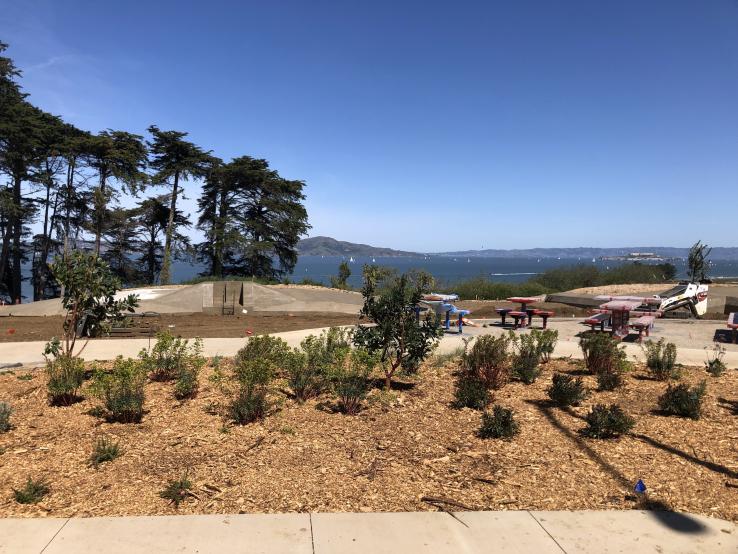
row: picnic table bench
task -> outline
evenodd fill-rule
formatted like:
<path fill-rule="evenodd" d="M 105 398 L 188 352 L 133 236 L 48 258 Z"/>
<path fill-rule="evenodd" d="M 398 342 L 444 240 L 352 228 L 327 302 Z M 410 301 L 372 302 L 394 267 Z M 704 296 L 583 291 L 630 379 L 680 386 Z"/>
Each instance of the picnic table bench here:
<path fill-rule="evenodd" d="M 610 314 L 604 313 L 597 313 L 585 319 L 582 323 L 590 326 L 593 332 L 598 325 L 601 331 L 604 332 L 605 326 L 610 324 L 610 320 L 611 318 Z"/>
<path fill-rule="evenodd" d="M 134 313 L 126 315 L 123 320 L 112 326 L 109 332 L 109 336 L 129 337 L 142 336 L 153 337 L 160 329 L 160 314 L 157 312 L 143 312 L 141 313 Z"/>
<path fill-rule="evenodd" d="M 738 344 L 738 312 L 733 312 L 728 315 L 727 325 L 730 330 L 731 328 L 734 343 Z"/>
<path fill-rule="evenodd" d="M 630 322 L 630 327 L 637 330 L 639 333 L 638 341 L 641 342 L 644 334 L 644 332 L 646 337 L 650 336 L 650 329 L 652 328 L 655 321 L 655 316 L 644 315 Z"/>

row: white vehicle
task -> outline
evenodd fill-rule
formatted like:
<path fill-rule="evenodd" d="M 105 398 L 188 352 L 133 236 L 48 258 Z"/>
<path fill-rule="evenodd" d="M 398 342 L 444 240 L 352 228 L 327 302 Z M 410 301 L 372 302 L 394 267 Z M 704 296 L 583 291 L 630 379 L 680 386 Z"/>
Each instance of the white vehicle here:
<path fill-rule="evenodd" d="M 703 315 L 707 312 L 708 302 L 708 284 L 683 281 L 674 287 L 657 295 L 654 295 L 654 298 L 662 299 L 658 309 L 663 312 L 672 311 L 684 307 L 688 307 L 694 317 L 699 317 Z"/>

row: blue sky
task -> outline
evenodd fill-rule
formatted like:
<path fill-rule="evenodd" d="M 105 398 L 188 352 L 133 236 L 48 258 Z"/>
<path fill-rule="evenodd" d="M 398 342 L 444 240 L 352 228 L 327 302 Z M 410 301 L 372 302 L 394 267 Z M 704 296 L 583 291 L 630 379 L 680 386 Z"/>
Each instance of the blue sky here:
<path fill-rule="evenodd" d="M 189 132 L 192 140 L 225 159 L 244 154 L 267 158 L 283 176 L 305 181 L 312 234 L 418 251 L 559 246 L 688 245 L 699 238 L 715 246 L 735 246 L 738 203 L 738 0 L 672 0 L 469 2 L 349 2 L 297 1 L 249 2 L 0 0 L 0 38 L 24 74 L 22 83 L 34 103 L 91 132 L 111 128 L 143 133 L 148 124 Z M 192 212 L 199 185 L 189 182 L 187 210 Z"/>

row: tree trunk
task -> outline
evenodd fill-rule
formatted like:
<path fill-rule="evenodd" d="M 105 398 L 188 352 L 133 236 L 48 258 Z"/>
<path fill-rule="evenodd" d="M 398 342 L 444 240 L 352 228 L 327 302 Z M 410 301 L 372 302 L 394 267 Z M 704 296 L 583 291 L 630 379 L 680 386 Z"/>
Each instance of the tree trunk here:
<path fill-rule="evenodd" d="M 221 191 L 219 205 L 213 221 L 214 234 L 213 257 L 212 264 L 212 275 L 223 278 L 223 257 L 225 234 L 225 223 L 227 215 L 227 196 L 224 191 Z"/>
<path fill-rule="evenodd" d="M 49 174 L 50 169 L 47 159 L 46 164 L 47 177 L 46 184 L 46 195 L 45 199 L 43 227 L 41 250 L 39 258 L 34 266 L 36 273 L 34 281 L 34 301 L 42 299 L 43 292 L 46 282 L 48 254 L 50 246 L 49 242 L 49 223 L 50 193 L 52 184 L 52 180 Z"/>
<path fill-rule="evenodd" d="M 160 277 L 160 283 L 163 285 L 169 284 L 171 278 L 170 274 L 171 256 L 171 250 L 172 238 L 174 230 L 174 222 L 176 211 L 176 206 L 178 190 L 179 172 L 175 172 L 170 204 L 170 210 L 167 227 L 165 233 L 165 242 L 162 266 Z"/>
<path fill-rule="evenodd" d="M 22 219 L 21 186 L 22 180 L 21 176 L 17 175 L 14 177 L 13 192 L 13 215 L 12 213 L 13 245 L 12 257 L 13 263 L 12 267 L 11 300 L 14 303 L 20 303 L 21 299 L 22 275 L 21 265 L 22 261 L 22 250 L 21 245 L 23 218 Z"/>
<path fill-rule="evenodd" d="M 105 199 L 106 189 L 106 178 L 107 176 L 105 170 L 100 170 L 100 183 L 98 191 L 99 197 L 96 202 L 96 223 L 95 246 L 95 252 L 96 256 L 100 256 L 101 242 L 101 238 L 105 213 L 105 208 L 107 203 Z"/>

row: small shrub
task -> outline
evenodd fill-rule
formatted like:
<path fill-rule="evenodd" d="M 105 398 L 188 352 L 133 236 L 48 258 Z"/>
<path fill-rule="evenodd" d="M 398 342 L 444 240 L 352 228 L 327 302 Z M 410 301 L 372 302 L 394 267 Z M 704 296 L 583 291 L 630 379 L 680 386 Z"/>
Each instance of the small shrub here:
<path fill-rule="evenodd" d="M 256 365 L 262 366 L 271 374 L 276 373 L 276 371 L 282 367 L 290 350 L 286 342 L 280 338 L 267 335 L 260 335 L 249 338 L 247 345 L 238 351 L 234 359 L 234 365 L 237 378 L 240 372 L 249 372 L 251 366 Z"/>
<path fill-rule="evenodd" d="M 145 396 L 144 388 L 146 381 L 147 367 L 138 360 L 118 356 L 109 372 L 98 368 L 94 376 L 92 388 L 93 392 L 102 402 L 102 408 L 108 420 L 124 423 L 130 423 L 139 422 L 143 415 L 143 408 Z"/>
<path fill-rule="evenodd" d="M 12 409 L 10 404 L 6 402 L 0 402 L 0 433 L 9 431 L 11 429 L 10 418 L 12 413 Z"/>
<path fill-rule="evenodd" d="M 586 398 L 587 394 L 582 378 L 575 378 L 568 374 L 554 373 L 552 380 L 552 384 L 547 391 L 549 398 L 557 405 L 562 407 L 571 406 L 577 406 Z"/>
<path fill-rule="evenodd" d="M 151 379 L 155 381 L 166 381 L 175 380 L 174 392 L 176 397 L 180 399 L 193 397 L 197 393 L 199 373 L 206 361 L 202 354 L 202 341 L 199 337 L 190 345 L 189 340 L 176 337 L 169 330 L 158 333 L 156 343 L 150 351 L 142 350 L 139 356 L 142 362 L 146 367 Z"/>
<path fill-rule="evenodd" d="M 84 381 L 85 373 L 84 361 L 80 358 L 62 354 L 52 358 L 47 358 L 46 363 L 46 371 L 48 376 L 47 389 L 51 405 L 58 405 L 67 406 L 72 404 L 78 400 L 78 391 Z"/>
<path fill-rule="evenodd" d="M 624 382 L 623 373 L 619 370 L 614 368 L 609 371 L 603 371 L 596 374 L 598 386 L 598 390 L 603 391 L 612 391 L 622 386 Z"/>
<path fill-rule="evenodd" d="M 467 407 L 477 410 L 484 410 L 490 402 L 490 394 L 485 384 L 474 375 L 470 375 L 462 373 L 458 379 L 456 385 L 454 407 L 459 408 Z"/>
<path fill-rule="evenodd" d="M 618 342 L 610 335 L 606 333 L 594 332 L 587 332 L 582 337 L 580 341 L 580 347 L 583 351 L 586 368 L 594 375 L 604 370 L 608 371 L 611 367 L 619 358 Z"/>
<path fill-rule="evenodd" d="M 665 343 L 663 338 L 656 342 L 649 340 L 644 343 L 644 350 L 646 354 L 646 364 L 651 373 L 659 380 L 678 379 L 679 373 L 675 366 L 677 354 L 677 349 L 675 343 Z"/>
<path fill-rule="evenodd" d="M 558 338 L 558 330 L 545 329 L 543 330 L 532 330 L 530 333 L 534 338 L 536 342 L 541 361 L 544 363 L 548 363 L 552 354 L 553 354 Z"/>
<path fill-rule="evenodd" d="M 725 356 L 726 350 L 722 345 L 715 344 L 711 353 L 708 351 L 708 357 L 705 363 L 707 372 L 714 377 L 719 377 L 727 368 L 722 358 Z"/>
<path fill-rule="evenodd" d="M 635 423 L 634 419 L 630 417 L 616 404 L 607 405 L 597 404 L 591 408 L 591 410 L 586 417 L 587 426 L 581 433 L 592 438 L 598 438 L 602 439 L 615 437 L 628 432 L 633 427 Z"/>
<path fill-rule="evenodd" d="M 702 381 L 700 384 L 690 388 L 687 384 L 669 385 L 666 391 L 659 399 L 659 407 L 665 414 L 686 417 L 696 420 L 700 418 L 703 398 L 706 392 L 706 381 Z"/>
<path fill-rule="evenodd" d="M 115 442 L 104 436 L 97 439 L 93 448 L 93 451 L 90 457 L 90 462 L 93 467 L 97 468 L 100 464 L 111 461 L 117 458 L 122 454 L 122 450 L 120 447 L 118 442 Z"/>
<path fill-rule="evenodd" d="M 366 397 L 370 387 L 369 378 L 373 369 L 379 364 L 379 353 L 373 354 L 362 348 L 354 348 L 342 359 L 336 360 L 330 372 L 330 379 L 332 392 L 337 398 L 338 407 L 341 412 L 348 415 L 355 415 L 360 411 L 362 402 Z"/>
<path fill-rule="evenodd" d="M 462 370 L 472 375 L 476 375 L 478 379 L 484 383 L 487 389 L 497 390 L 506 384 L 510 377 L 509 356 L 510 337 L 506 334 L 498 337 L 490 335 L 484 335 L 476 338 L 469 349 L 469 342 L 465 342 L 465 349 L 462 359 Z"/>
<path fill-rule="evenodd" d="M 516 335 L 510 331 L 510 341 L 514 349 L 511 364 L 514 376 L 526 384 L 532 384 L 540 374 L 539 366 L 541 358 L 541 354 L 537 340 L 537 335 L 531 334 Z"/>
<path fill-rule="evenodd" d="M 22 489 L 13 489 L 13 494 L 16 501 L 21 504 L 33 504 L 37 503 L 50 492 L 50 488 L 48 482 L 42 479 L 38 480 L 35 480 L 29 477 Z"/>
<path fill-rule="evenodd" d="M 245 347 L 239 350 L 234 359 L 233 374 L 227 377 L 220 368 L 216 368 L 213 379 L 232 399 L 228 404 L 228 417 L 239 424 L 247 424 L 263 418 L 269 411 L 271 404 L 268 398 L 270 386 L 278 369 L 287 365 L 291 352 L 287 344 L 281 339 L 267 335 L 251 337 Z"/>
<path fill-rule="evenodd" d="M 180 503 L 184 501 L 188 496 L 192 495 L 192 491 L 193 485 L 189 478 L 188 474 L 184 473 L 179 479 L 171 480 L 168 484 L 165 489 L 160 492 L 160 497 L 169 500 L 170 504 L 174 504 L 175 508 L 178 508 Z"/>
<path fill-rule="evenodd" d="M 351 334 L 350 330 L 335 327 L 323 332 L 320 336 L 310 335 L 302 341 L 300 349 L 290 352 L 285 362 L 288 383 L 297 400 L 302 402 L 323 392 L 327 385 L 329 369 L 340 359 L 344 358 L 350 348 L 351 340 Z"/>
<path fill-rule="evenodd" d="M 512 410 L 499 405 L 495 405 L 492 412 L 485 412 L 482 414 L 481 425 L 478 433 L 479 437 L 484 439 L 491 438 L 510 438 L 516 435 L 519 431 L 519 427 L 514 418 L 514 414 Z"/>

